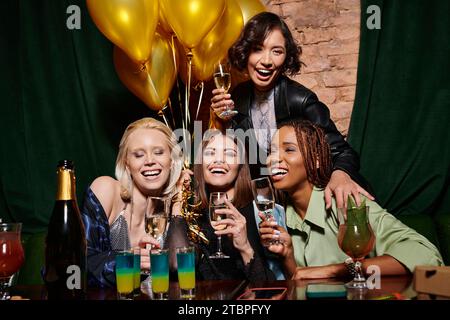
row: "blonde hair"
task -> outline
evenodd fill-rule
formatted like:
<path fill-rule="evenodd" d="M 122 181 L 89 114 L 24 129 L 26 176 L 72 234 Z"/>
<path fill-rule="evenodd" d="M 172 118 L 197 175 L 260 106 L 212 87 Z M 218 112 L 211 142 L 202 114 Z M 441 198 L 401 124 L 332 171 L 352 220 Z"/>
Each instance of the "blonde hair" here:
<path fill-rule="evenodd" d="M 119 146 L 119 150 L 116 161 L 115 174 L 116 178 L 121 184 L 121 197 L 124 202 L 129 202 L 131 199 L 133 184 L 132 178 L 126 168 L 126 158 L 128 151 L 128 140 L 131 133 L 138 129 L 154 129 L 159 131 L 165 135 L 171 152 L 172 162 L 170 173 L 169 180 L 163 192 L 162 196 L 172 196 L 176 190 L 176 184 L 181 174 L 183 162 L 183 156 L 181 148 L 177 143 L 176 137 L 171 129 L 161 122 L 153 118 L 147 117 L 136 121 L 128 125 L 121 139 Z"/>

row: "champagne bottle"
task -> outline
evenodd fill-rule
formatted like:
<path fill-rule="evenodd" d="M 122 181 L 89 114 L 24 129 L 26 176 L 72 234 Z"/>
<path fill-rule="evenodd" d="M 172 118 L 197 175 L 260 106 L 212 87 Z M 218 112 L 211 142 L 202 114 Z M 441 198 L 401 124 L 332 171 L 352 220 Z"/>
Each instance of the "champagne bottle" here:
<path fill-rule="evenodd" d="M 58 163 L 57 170 L 57 188 L 56 199 L 50 220 L 46 240 L 45 260 L 44 281 L 46 285 L 48 295 L 48 299 L 60 299 L 65 300 L 80 299 L 84 299 L 86 294 L 86 267 L 87 263 L 86 258 L 86 240 L 85 231 L 76 199 L 74 166 L 72 160 L 62 160 Z"/>

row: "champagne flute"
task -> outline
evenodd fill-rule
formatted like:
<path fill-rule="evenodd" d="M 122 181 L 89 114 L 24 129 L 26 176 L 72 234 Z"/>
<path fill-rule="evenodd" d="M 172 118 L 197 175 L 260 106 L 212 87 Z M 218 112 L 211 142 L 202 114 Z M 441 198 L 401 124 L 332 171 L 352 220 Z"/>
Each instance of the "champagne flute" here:
<path fill-rule="evenodd" d="M 227 194 L 224 192 L 212 192 L 210 195 L 209 210 L 210 221 L 213 221 L 217 222 L 221 220 L 226 219 L 226 214 L 220 213 L 220 214 L 215 211 L 218 209 L 224 209 L 228 208 L 225 203 L 225 199 L 227 199 Z M 217 252 L 208 257 L 214 259 L 229 258 L 229 256 L 225 255 L 222 251 L 221 235 L 217 236 L 218 241 Z M 222 224 L 215 226 L 211 224 L 215 230 L 219 231 L 220 230 L 224 230 L 227 226 Z"/>
<path fill-rule="evenodd" d="M 163 247 L 167 229 L 169 214 L 170 202 L 168 198 L 160 197 L 148 197 L 146 206 L 145 215 L 145 232 L 151 236 L 159 242 L 159 249 L 154 249 L 157 251 L 162 249 Z M 148 276 L 144 283 L 147 287 L 151 281 L 150 271 L 147 270 L 143 273 Z M 153 249 L 151 245 L 145 249 L 151 250 Z"/>
<path fill-rule="evenodd" d="M 256 205 L 259 211 L 265 215 L 266 220 L 271 221 L 275 221 L 273 214 L 273 212 L 275 205 L 275 199 L 274 194 L 269 178 L 265 177 L 261 178 L 252 180 L 252 187 L 253 193 L 255 200 Z M 265 246 L 269 246 L 270 244 L 274 244 L 278 243 L 278 240 L 270 240 L 268 241 L 264 241 L 263 244 Z"/>
<path fill-rule="evenodd" d="M 156 239 L 159 243 L 160 249 L 162 249 L 167 229 L 169 214 L 169 199 L 162 197 L 149 197 L 147 200 L 147 206 L 145 214 L 145 229 L 146 233 Z"/>
<path fill-rule="evenodd" d="M 347 288 L 356 289 L 366 289 L 367 287 L 366 280 L 363 273 L 361 261 L 372 251 L 375 241 L 375 236 L 368 220 L 369 207 L 364 205 L 357 207 L 348 207 L 347 211 L 343 208 L 338 208 L 339 229 L 338 234 L 338 244 L 342 251 L 352 258 L 355 263 L 355 276 L 353 280 L 345 285 Z"/>
<path fill-rule="evenodd" d="M 224 89 L 226 94 L 231 86 L 231 68 L 229 62 L 218 61 L 220 62 L 215 63 L 214 68 L 214 79 L 215 85 L 217 89 Z M 228 116 L 233 116 L 238 113 L 236 110 L 229 109 L 229 105 L 227 105 L 225 110 L 218 115 L 221 118 L 230 117 Z"/>
<path fill-rule="evenodd" d="M 11 297 L 8 291 L 9 284 L 12 277 L 21 267 L 24 262 L 24 251 L 22 246 L 20 237 L 21 235 L 21 223 L 0 223 L 0 300 L 9 300 Z"/>

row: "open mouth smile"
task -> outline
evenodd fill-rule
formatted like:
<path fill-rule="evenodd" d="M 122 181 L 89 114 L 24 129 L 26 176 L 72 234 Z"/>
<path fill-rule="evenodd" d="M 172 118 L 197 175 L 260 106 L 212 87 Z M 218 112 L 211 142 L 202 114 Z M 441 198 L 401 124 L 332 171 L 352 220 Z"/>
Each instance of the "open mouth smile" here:
<path fill-rule="evenodd" d="M 272 178 L 274 181 L 278 181 L 282 179 L 287 175 L 288 171 L 288 170 L 284 168 L 276 167 L 271 169 Z"/>
<path fill-rule="evenodd" d="M 211 174 L 213 174 L 215 176 L 222 176 L 227 174 L 228 172 L 228 170 L 226 168 L 222 167 L 211 167 L 209 170 Z"/>
<path fill-rule="evenodd" d="M 160 169 L 155 169 L 151 170 L 146 170 L 141 172 L 142 175 L 146 178 L 153 178 L 157 177 L 161 174 L 162 170 Z"/>

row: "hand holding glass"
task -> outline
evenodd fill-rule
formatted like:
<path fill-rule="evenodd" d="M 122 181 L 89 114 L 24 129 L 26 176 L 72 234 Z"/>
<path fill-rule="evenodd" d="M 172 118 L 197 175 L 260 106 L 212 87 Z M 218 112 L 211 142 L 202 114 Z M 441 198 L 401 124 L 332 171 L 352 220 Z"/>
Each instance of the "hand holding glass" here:
<path fill-rule="evenodd" d="M 217 89 L 224 89 L 226 94 L 231 86 L 231 68 L 229 63 L 220 61 L 214 65 L 214 79 L 215 85 Z M 238 113 L 236 110 L 230 109 L 229 105 L 227 105 L 225 110 L 218 115 L 221 118 L 230 117 L 228 116 L 233 116 Z"/>
<path fill-rule="evenodd" d="M 24 251 L 21 242 L 21 223 L 0 223 L 0 300 L 8 300 L 11 298 L 8 291 L 9 282 L 14 274 L 20 269 L 24 262 Z"/>
<path fill-rule="evenodd" d="M 227 199 L 227 194 L 224 192 L 212 192 L 210 195 L 209 209 L 210 221 L 218 222 L 221 220 L 226 219 L 226 214 L 222 214 L 216 213 L 216 209 L 224 209 L 228 208 L 225 203 L 225 199 Z M 228 258 L 230 257 L 226 255 L 222 252 L 221 235 L 217 236 L 218 241 L 217 252 L 209 257 L 213 259 Z M 223 230 L 227 227 L 224 224 L 216 225 L 211 224 L 215 230 Z"/>
<path fill-rule="evenodd" d="M 349 288 L 362 289 L 367 288 L 366 281 L 362 269 L 361 261 L 372 251 L 375 241 L 375 235 L 369 223 L 368 218 L 369 206 L 362 206 L 360 207 L 349 207 L 346 212 L 344 208 L 338 208 L 339 229 L 338 234 L 338 245 L 348 256 L 352 258 L 355 263 L 355 270 L 356 274 L 353 280 L 345 285 Z"/>
<path fill-rule="evenodd" d="M 275 205 L 275 199 L 274 194 L 269 178 L 264 177 L 258 179 L 252 180 L 252 188 L 256 205 L 259 211 L 263 213 L 267 221 L 275 221 L 273 214 L 273 212 Z M 278 240 L 271 240 L 271 241 L 263 243 L 265 246 L 269 246 L 271 244 L 278 243 Z"/>

